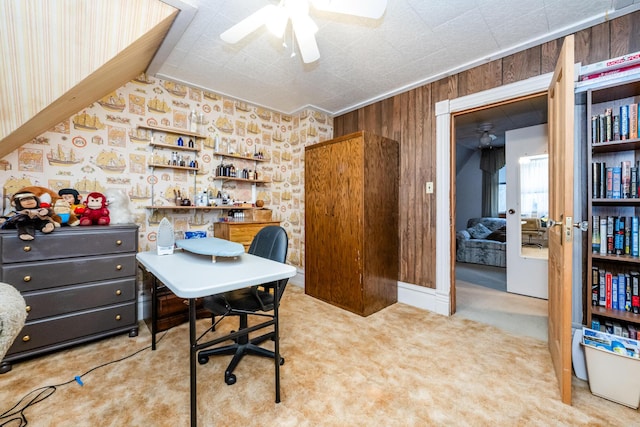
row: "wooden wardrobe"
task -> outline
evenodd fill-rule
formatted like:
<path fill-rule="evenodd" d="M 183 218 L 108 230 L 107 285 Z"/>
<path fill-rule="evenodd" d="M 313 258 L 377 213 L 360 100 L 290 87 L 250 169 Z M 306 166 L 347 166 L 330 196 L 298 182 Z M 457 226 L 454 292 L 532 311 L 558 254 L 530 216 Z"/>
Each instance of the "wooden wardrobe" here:
<path fill-rule="evenodd" d="M 367 316 L 397 301 L 397 284 L 399 272 L 398 202 L 399 180 L 399 147 L 396 141 L 365 132 L 359 132 L 305 147 L 305 293 L 360 315 Z"/>

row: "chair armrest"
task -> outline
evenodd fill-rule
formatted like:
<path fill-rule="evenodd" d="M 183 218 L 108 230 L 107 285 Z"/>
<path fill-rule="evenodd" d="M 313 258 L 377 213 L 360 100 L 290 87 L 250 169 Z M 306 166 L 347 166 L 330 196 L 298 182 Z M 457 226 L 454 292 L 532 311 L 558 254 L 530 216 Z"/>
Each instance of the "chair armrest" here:
<path fill-rule="evenodd" d="M 470 240 L 471 237 L 468 231 L 466 230 L 461 230 L 456 233 L 456 239 L 459 240 Z"/>

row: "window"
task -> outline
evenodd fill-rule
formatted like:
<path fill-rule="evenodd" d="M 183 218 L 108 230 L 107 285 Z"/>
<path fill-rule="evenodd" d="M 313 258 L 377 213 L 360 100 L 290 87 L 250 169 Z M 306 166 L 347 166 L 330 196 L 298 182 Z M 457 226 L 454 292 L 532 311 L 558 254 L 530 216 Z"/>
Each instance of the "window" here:
<path fill-rule="evenodd" d="M 506 166 L 503 166 L 498 172 L 498 214 L 506 214 Z"/>
<path fill-rule="evenodd" d="M 520 158 L 520 211 L 521 217 L 538 218 L 546 218 L 548 214 L 548 205 L 549 201 L 548 190 L 548 154 L 536 156 L 524 157 Z"/>

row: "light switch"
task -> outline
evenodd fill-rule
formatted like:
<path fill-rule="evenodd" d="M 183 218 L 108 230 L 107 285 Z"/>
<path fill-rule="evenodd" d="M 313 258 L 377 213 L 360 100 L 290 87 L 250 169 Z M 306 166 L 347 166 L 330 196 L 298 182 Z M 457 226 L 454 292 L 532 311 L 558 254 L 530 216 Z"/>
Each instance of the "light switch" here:
<path fill-rule="evenodd" d="M 426 193 L 428 194 L 432 194 L 434 191 L 433 186 L 433 182 L 426 182 Z"/>

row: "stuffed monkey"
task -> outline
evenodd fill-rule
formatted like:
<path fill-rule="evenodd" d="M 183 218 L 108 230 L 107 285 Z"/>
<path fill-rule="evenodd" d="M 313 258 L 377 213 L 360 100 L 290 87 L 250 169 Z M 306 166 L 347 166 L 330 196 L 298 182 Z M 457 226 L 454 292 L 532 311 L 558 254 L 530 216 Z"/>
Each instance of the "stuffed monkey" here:
<path fill-rule="evenodd" d="M 97 225 L 108 225 L 110 222 L 109 211 L 106 207 L 107 203 L 106 196 L 98 192 L 92 192 L 87 195 L 85 202 L 86 208 L 80 220 L 80 226 Z"/>
<path fill-rule="evenodd" d="M 33 193 L 27 192 L 18 192 L 13 195 L 12 201 L 15 207 L 16 213 L 6 222 L 18 229 L 18 237 L 22 240 L 28 241 L 35 239 L 35 231 L 38 230 L 44 233 L 51 233 L 55 228 L 55 223 L 51 217 L 53 211 L 49 208 L 44 208 L 40 206 L 40 200 Z"/>
<path fill-rule="evenodd" d="M 58 191 L 58 195 L 67 201 L 69 204 L 72 212 L 79 217 L 84 213 L 85 206 L 82 202 L 81 197 L 78 191 L 72 188 L 63 188 Z"/>

